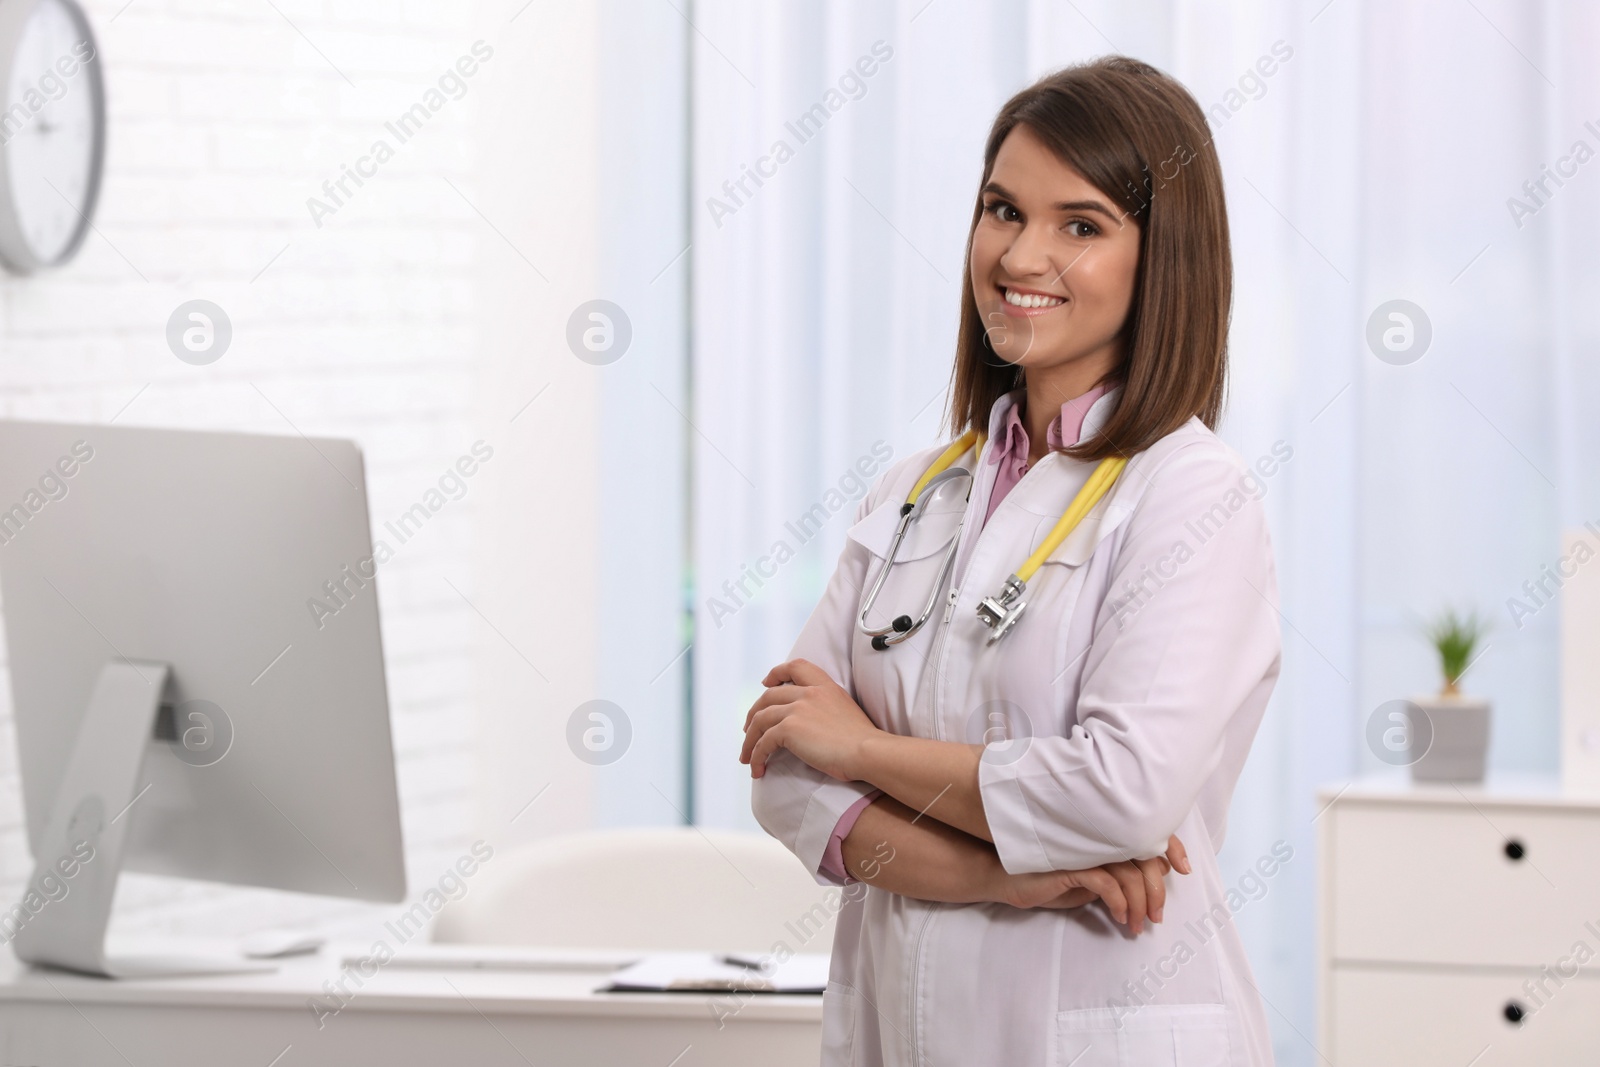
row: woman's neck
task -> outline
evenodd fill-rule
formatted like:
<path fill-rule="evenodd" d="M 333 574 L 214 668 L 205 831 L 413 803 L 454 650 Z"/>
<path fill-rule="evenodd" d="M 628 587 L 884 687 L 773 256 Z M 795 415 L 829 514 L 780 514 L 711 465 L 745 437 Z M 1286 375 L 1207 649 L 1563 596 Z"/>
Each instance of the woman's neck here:
<path fill-rule="evenodd" d="M 1087 393 L 1109 377 L 1120 363 L 1124 341 L 1119 337 L 1091 351 L 1077 354 L 1051 366 L 1024 368 L 1023 372 L 1026 391 L 1026 407 L 1022 417 L 1029 436 L 1029 467 L 1049 452 L 1048 428 L 1065 403 Z"/>

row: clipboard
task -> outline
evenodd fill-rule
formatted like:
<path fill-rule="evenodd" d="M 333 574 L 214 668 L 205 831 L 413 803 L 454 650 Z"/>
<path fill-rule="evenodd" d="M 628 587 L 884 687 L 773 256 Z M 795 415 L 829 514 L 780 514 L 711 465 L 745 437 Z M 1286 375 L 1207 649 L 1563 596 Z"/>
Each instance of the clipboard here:
<path fill-rule="evenodd" d="M 596 992 L 732 992 L 786 994 L 822 994 L 827 984 L 830 956 L 825 954 L 797 954 L 780 963 L 772 957 L 754 954 L 719 954 L 699 952 L 665 952 L 651 954 L 614 972 L 607 983 L 597 988 Z"/>

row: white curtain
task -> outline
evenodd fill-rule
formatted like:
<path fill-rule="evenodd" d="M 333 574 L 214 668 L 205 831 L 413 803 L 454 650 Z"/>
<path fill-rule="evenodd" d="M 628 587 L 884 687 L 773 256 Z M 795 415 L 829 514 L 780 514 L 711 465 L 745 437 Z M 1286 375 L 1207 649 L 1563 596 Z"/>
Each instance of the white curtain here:
<path fill-rule="evenodd" d="M 1314 1022 L 1315 788 L 1380 766 L 1362 736 L 1376 706 L 1438 684 L 1417 623 L 1445 605 L 1478 606 L 1496 618 L 1490 646 L 1466 682 L 1495 703 L 1494 770 L 1553 771 L 1557 764 L 1557 609 L 1514 623 L 1505 604 L 1556 555 L 1558 525 L 1600 517 L 1595 401 L 1600 398 L 1592 291 L 1600 161 L 1560 165 L 1566 177 L 1524 190 L 1583 142 L 1600 152 L 1599 17 L 1588 5 L 1480 0 L 1374 4 L 1354 0 L 1216 3 L 1023 0 L 783 3 L 701 0 L 692 6 L 692 331 L 695 789 L 699 822 L 749 827 L 747 770 L 735 762 L 743 717 L 766 670 L 784 656 L 834 563 L 859 490 L 849 475 L 880 440 L 898 457 L 940 439 L 966 237 L 987 126 L 1006 97 L 1055 67 L 1111 51 L 1138 56 L 1180 77 L 1210 114 L 1227 182 L 1236 274 L 1230 403 L 1222 435 L 1249 461 L 1285 444 L 1293 456 L 1267 484 L 1284 614 L 1285 670 L 1236 796 L 1222 872 L 1234 880 L 1281 839 L 1295 855 L 1238 916 L 1274 1023 L 1280 1063 L 1319 1063 Z M 1369 316 L 1390 300 L 1412 301 L 1432 326 L 1428 350 L 1411 363 L 1381 361 L 1366 341 Z"/>

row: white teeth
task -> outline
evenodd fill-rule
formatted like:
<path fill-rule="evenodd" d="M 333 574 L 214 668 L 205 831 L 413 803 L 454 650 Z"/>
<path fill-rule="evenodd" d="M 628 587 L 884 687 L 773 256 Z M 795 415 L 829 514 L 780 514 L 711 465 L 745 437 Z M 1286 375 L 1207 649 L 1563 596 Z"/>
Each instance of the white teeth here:
<path fill-rule="evenodd" d="M 1009 290 L 1004 290 L 1004 298 L 1010 305 L 1026 308 L 1031 308 L 1055 306 L 1064 303 L 1064 298 L 1034 294 L 1024 294 Z"/>

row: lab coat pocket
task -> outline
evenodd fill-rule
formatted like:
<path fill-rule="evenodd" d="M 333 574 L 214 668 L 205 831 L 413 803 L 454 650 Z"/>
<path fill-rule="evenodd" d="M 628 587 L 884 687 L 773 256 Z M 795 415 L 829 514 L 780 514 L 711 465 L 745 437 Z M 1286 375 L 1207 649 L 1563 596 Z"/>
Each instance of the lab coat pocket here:
<path fill-rule="evenodd" d="M 836 981 L 829 981 L 825 988 L 823 1002 L 822 1052 L 821 1067 L 848 1067 L 854 1063 L 853 1052 L 857 995 L 852 986 Z"/>
<path fill-rule="evenodd" d="M 931 556 L 945 548 L 956 532 L 965 509 L 965 498 L 957 493 L 958 483 L 945 483 L 931 491 L 935 496 L 924 502 L 922 515 L 911 523 L 897 556 L 898 561 L 916 560 Z M 867 548 L 874 555 L 883 559 L 888 556 L 901 515 L 903 501 L 891 499 L 883 502 L 846 530 L 846 536 Z"/>
<path fill-rule="evenodd" d="M 1062 565 L 1069 568 L 1077 567 L 1092 557 L 1102 542 L 1122 526 L 1131 512 L 1129 507 L 1106 500 L 1099 501 L 1046 559 L 1044 563 Z M 1032 536 L 1029 551 L 1037 550 L 1053 532 L 1059 520 L 1060 515 L 1046 515 L 1040 519 Z"/>
<path fill-rule="evenodd" d="M 1133 1004 L 1125 1008 L 1099 1008 L 1064 1011 L 1057 1015 L 1057 1067 L 1191 1067 L 1227 1067 L 1230 1061 L 1227 1008 L 1221 1004 L 1140 1005 Z"/>
<path fill-rule="evenodd" d="M 910 524 L 895 556 L 894 568 L 885 577 L 867 620 L 871 626 L 884 626 L 900 614 L 921 615 L 931 595 L 936 601 L 943 591 L 936 587 L 947 550 L 961 527 L 964 498 L 952 496 L 947 482 L 943 493 L 926 503 L 924 512 Z M 866 571 L 866 591 L 873 588 L 893 548 L 894 536 L 900 520 L 901 503 L 889 499 L 845 531 L 848 538 L 865 548 L 872 556 Z"/>

